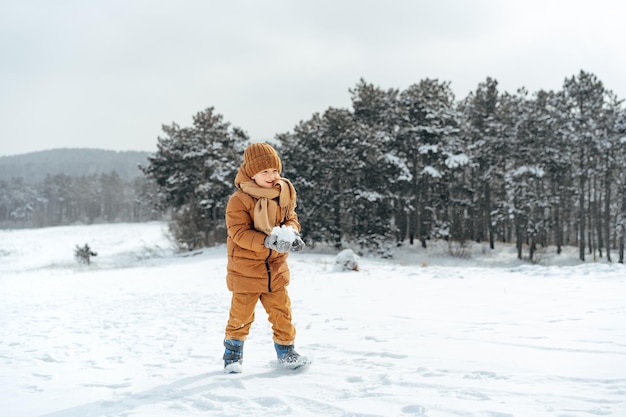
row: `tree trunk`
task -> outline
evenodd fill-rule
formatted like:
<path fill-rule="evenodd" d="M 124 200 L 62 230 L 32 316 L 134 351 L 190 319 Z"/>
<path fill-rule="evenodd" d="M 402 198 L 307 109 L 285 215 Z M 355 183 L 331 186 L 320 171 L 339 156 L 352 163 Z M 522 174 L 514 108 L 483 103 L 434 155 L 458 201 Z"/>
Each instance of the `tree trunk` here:
<path fill-rule="evenodd" d="M 579 190 L 579 211 L 578 215 L 579 227 L 579 259 L 584 262 L 585 260 L 585 248 L 586 244 L 585 237 L 586 230 L 585 226 L 586 222 L 585 215 L 585 176 L 584 172 L 585 164 L 584 162 L 585 154 L 583 150 L 581 153 L 580 167 Z"/>
<path fill-rule="evenodd" d="M 341 217 L 342 219 L 342 190 L 340 178 L 339 176 L 334 176 L 334 187 L 336 191 L 334 202 L 334 229 L 335 227 L 334 236 L 334 245 L 336 249 L 340 249 L 342 246 L 342 238 L 343 234 Z"/>
<path fill-rule="evenodd" d="M 488 180 L 484 182 L 484 196 L 485 200 L 484 205 L 484 217 L 485 225 L 487 228 L 490 247 L 492 250 L 495 248 L 494 239 L 494 232 L 492 223 L 491 218 L 491 192 L 490 183 Z"/>
<path fill-rule="evenodd" d="M 413 171 L 412 188 L 413 205 L 411 214 L 413 214 L 409 217 L 410 243 L 412 246 L 414 243 L 416 232 L 419 238 L 419 186 L 418 181 L 419 175 L 417 163 L 417 158 L 413 156 Z"/>
<path fill-rule="evenodd" d="M 418 210 L 419 214 L 418 232 L 422 248 L 426 249 L 427 245 L 427 239 L 430 234 L 431 222 L 432 213 L 428 210 L 427 206 L 430 199 L 429 187 L 430 187 L 428 175 L 424 175 L 419 188 L 423 191 L 420 194 Z"/>
<path fill-rule="evenodd" d="M 533 236 L 530 238 L 529 259 L 532 263 L 534 260 L 534 255 L 536 251 L 536 236 Z"/>
<path fill-rule="evenodd" d="M 607 261 L 611 262 L 611 226 L 610 213 L 611 191 L 611 182 L 612 172 L 610 164 L 611 164 L 612 155 L 609 153 L 607 156 L 605 176 L 605 208 L 604 212 L 603 221 L 605 229 L 606 253 L 607 257 Z"/>
<path fill-rule="evenodd" d="M 561 254 L 562 250 L 563 240 L 563 227 L 561 223 L 560 202 L 560 196 L 559 199 L 554 206 L 555 232 L 557 250 L 557 254 Z M 556 196 L 556 185 L 553 190 Z"/>
<path fill-rule="evenodd" d="M 520 261 L 523 257 L 523 250 L 522 252 L 523 247 L 524 235 L 523 231 L 522 217 L 519 211 L 516 211 L 514 218 L 515 228 L 516 242 L 517 256 Z M 517 201 L 514 200 L 514 207 L 517 207 Z"/>
<path fill-rule="evenodd" d="M 626 220 L 626 185 L 625 183 L 622 192 L 622 210 L 620 231 L 619 240 L 619 263 L 624 264 L 624 241 L 626 237 L 626 226 L 624 223 Z"/>
<path fill-rule="evenodd" d="M 594 175 L 594 185 L 593 212 L 593 221 L 595 226 L 595 230 L 597 238 L 594 241 L 600 257 L 601 259 L 603 256 L 603 251 L 605 240 L 603 234 L 602 222 L 601 213 L 601 196 L 598 190 L 597 183 Z M 595 251 L 594 253 L 594 261 L 595 259 Z"/>

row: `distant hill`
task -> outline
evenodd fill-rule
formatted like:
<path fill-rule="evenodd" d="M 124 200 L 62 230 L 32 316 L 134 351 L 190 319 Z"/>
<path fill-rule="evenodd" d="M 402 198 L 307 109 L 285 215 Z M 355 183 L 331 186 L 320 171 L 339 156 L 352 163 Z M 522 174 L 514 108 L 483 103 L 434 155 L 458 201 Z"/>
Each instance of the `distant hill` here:
<path fill-rule="evenodd" d="M 115 151 L 95 149 L 70 149 L 64 148 L 17 155 L 0 157 L 0 180 L 8 180 L 12 178 L 21 177 L 28 183 L 36 183 L 42 181 L 48 175 L 64 174 L 71 176 L 79 176 L 95 174 L 108 173 L 115 170 L 123 180 L 131 180 L 144 174 L 138 168 L 138 164 L 147 165 L 147 158 L 150 154 L 149 152 L 133 151 Z"/>

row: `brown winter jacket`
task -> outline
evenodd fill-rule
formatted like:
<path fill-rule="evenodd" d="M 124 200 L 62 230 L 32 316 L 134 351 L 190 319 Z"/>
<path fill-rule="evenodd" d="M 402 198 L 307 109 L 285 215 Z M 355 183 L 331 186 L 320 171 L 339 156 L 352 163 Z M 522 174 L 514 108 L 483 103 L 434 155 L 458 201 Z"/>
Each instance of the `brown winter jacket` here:
<path fill-rule="evenodd" d="M 226 224 L 228 232 L 227 245 L 228 256 L 227 273 L 227 285 L 229 290 L 236 293 L 265 293 L 282 289 L 289 284 L 290 273 L 287 261 L 288 253 L 280 253 L 265 247 L 264 242 L 266 234 L 255 230 L 253 218 L 254 209 L 257 199 L 239 189 L 230 197 L 226 209 Z M 301 231 L 297 215 L 294 211 L 283 223 L 284 211 L 279 206 L 275 222 L 276 226 L 284 225 L 293 227 L 296 231 Z"/>

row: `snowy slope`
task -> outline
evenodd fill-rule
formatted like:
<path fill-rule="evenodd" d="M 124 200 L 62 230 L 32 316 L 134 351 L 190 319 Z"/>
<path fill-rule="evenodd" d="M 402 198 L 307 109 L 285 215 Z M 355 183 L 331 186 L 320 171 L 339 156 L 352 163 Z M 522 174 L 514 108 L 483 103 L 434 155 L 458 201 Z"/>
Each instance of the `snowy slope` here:
<path fill-rule="evenodd" d="M 138 225 L 83 226 L 0 232 L 0 415 L 9 417 L 186 416 L 404 416 L 557 417 L 626 416 L 626 268 L 618 264 L 596 263 L 579 264 L 574 258 L 559 258 L 558 266 L 536 266 L 515 261 L 511 247 L 483 253 L 479 247 L 470 261 L 448 258 L 418 248 L 404 249 L 393 260 L 361 259 L 360 272 L 331 272 L 335 254 L 306 251 L 290 255 L 293 277 L 291 287 L 298 350 L 312 357 L 315 363 L 304 371 L 291 373 L 275 368 L 270 326 L 260 304 L 250 337 L 246 343 L 243 375 L 225 375 L 222 371 L 222 340 L 231 296 L 224 286 L 225 254 L 223 246 L 186 257 L 174 254 L 158 223 Z M 72 258 L 74 246 L 88 243 L 98 254 L 91 266 L 80 265 Z"/>

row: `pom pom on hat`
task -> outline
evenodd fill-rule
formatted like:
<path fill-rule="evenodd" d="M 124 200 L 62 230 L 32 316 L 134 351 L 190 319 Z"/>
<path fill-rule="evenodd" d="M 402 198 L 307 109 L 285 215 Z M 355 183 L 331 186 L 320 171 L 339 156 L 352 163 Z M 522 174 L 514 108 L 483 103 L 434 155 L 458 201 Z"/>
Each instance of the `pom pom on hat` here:
<path fill-rule="evenodd" d="M 258 173 L 264 170 L 275 168 L 280 172 L 282 171 L 282 166 L 281 161 L 277 153 L 273 147 L 266 143 L 254 143 L 249 145 L 244 152 L 244 162 L 242 166 L 243 172 L 251 178 Z"/>

